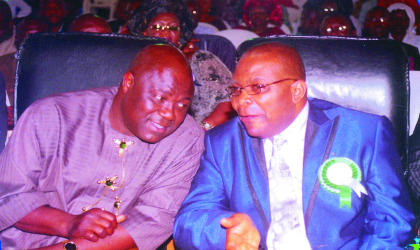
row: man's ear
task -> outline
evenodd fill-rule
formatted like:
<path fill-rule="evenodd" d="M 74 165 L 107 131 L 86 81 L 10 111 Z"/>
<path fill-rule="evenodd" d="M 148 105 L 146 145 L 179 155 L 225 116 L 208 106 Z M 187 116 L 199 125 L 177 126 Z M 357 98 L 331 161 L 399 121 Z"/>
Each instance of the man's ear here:
<path fill-rule="evenodd" d="M 307 90 L 307 86 L 305 81 L 303 80 L 298 80 L 291 85 L 292 99 L 295 104 L 299 103 L 305 97 L 306 97 Z"/>
<path fill-rule="evenodd" d="M 121 81 L 121 87 L 124 94 L 126 93 L 133 87 L 134 83 L 134 77 L 132 73 L 128 71 L 123 75 L 122 83 Z"/>

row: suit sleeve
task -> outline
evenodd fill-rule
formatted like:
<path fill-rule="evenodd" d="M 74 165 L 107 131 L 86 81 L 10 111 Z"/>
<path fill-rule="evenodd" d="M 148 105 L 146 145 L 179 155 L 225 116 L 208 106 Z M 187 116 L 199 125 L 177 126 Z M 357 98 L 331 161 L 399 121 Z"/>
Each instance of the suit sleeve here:
<path fill-rule="evenodd" d="M 229 211 L 229 203 L 224 185 L 224 176 L 222 173 L 222 166 L 218 166 L 216 162 L 214 153 L 208 132 L 205 138 L 205 151 L 201 159 L 200 167 L 192 183 L 190 192 L 184 201 L 178 214 L 175 220 L 174 231 L 174 236 L 175 244 L 178 249 L 225 249 L 226 231 L 220 224 L 220 219 L 230 217 L 234 213 Z"/>
<path fill-rule="evenodd" d="M 389 120 L 383 116 L 377 126 L 373 156 L 369 168 L 366 179 L 369 196 L 368 197 L 367 213 L 365 217 L 365 223 L 362 249 L 392 249 L 397 246 L 402 247 L 406 246 L 414 237 L 412 227 L 414 221 L 414 217 L 412 213 L 412 206 L 408 190 L 403 175 L 403 169 L 398 155 L 392 126 Z"/>

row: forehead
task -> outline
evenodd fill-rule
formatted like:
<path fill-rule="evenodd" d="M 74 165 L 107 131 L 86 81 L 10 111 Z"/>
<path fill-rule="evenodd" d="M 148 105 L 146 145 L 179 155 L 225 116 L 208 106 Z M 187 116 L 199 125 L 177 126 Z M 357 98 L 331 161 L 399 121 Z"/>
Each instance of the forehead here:
<path fill-rule="evenodd" d="M 395 9 L 397 10 L 393 10 L 391 13 L 391 16 L 394 17 L 404 17 L 408 18 L 407 12 L 405 10 L 401 9 Z"/>
<path fill-rule="evenodd" d="M 338 24 L 347 25 L 349 24 L 347 20 L 343 17 L 337 16 L 333 16 L 335 17 L 330 17 L 326 18 L 325 23 L 325 25 L 331 25 Z"/>
<path fill-rule="evenodd" d="M 249 11 L 250 15 L 252 12 L 253 14 L 258 13 L 266 13 L 268 12 L 266 8 L 264 6 L 258 5 L 254 5 L 250 7 Z"/>
<path fill-rule="evenodd" d="M 60 0 L 41 0 L 41 8 L 43 7 L 47 7 L 59 5 L 60 6 L 64 6 L 64 2 Z"/>
<path fill-rule="evenodd" d="M 151 23 L 154 22 L 175 22 L 179 23 L 179 21 L 177 17 L 174 13 L 169 13 L 170 12 L 166 13 L 162 13 L 155 16 L 151 21 Z"/>
<path fill-rule="evenodd" d="M 234 72 L 233 77 L 234 81 L 251 81 L 258 80 L 262 79 L 271 80 L 284 74 L 285 68 L 285 64 L 283 60 L 279 60 L 279 56 L 268 55 L 270 53 L 252 52 L 250 54 L 246 54 L 242 57 L 237 66 Z"/>
<path fill-rule="evenodd" d="M 142 92 L 151 93 L 158 91 L 173 96 L 180 95 L 184 98 L 192 98 L 194 90 L 191 76 L 190 76 L 188 71 L 171 67 L 164 66 L 162 67 L 158 67 L 151 69 L 140 70 L 138 74 L 139 74 L 138 82 L 135 83 L 139 86 L 138 90 Z"/>
<path fill-rule="evenodd" d="M 326 2 L 322 4 L 321 7 L 324 8 L 330 8 L 337 9 L 337 4 L 333 2 Z"/>
<path fill-rule="evenodd" d="M 381 17 L 389 16 L 389 12 L 385 9 L 376 9 L 369 11 L 367 14 L 366 18 Z"/>

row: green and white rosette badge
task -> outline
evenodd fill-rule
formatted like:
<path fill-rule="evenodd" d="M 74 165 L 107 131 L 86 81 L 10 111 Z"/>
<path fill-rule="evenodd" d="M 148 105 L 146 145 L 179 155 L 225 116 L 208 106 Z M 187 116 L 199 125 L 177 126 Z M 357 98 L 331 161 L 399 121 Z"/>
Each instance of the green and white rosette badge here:
<path fill-rule="evenodd" d="M 341 157 L 337 157 L 335 158 L 331 158 L 325 161 L 322 165 L 319 170 L 318 177 L 323 188 L 329 192 L 339 194 L 340 196 L 340 207 L 341 209 L 345 204 L 350 210 L 351 206 L 351 189 L 357 194 L 360 199 L 362 192 L 367 196 L 367 191 L 360 183 L 362 178 L 362 174 L 360 169 L 355 162 L 349 159 Z"/>

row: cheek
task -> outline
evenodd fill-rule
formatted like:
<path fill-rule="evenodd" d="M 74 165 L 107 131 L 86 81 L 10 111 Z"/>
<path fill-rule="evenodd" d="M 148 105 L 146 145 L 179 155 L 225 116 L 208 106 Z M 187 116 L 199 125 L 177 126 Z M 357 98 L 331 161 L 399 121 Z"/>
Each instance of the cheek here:
<path fill-rule="evenodd" d="M 238 106 L 237 105 L 237 97 L 232 97 L 231 99 L 231 103 L 234 110 L 237 111 Z"/>
<path fill-rule="evenodd" d="M 176 119 L 175 117 L 175 122 L 176 126 L 179 126 L 184 120 L 187 114 L 188 108 L 184 109 L 175 109 L 174 114 L 175 112 Z"/>
<path fill-rule="evenodd" d="M 176 44 L 179 42 L 180 38 L 180 32 L 178 31 L 176 32 L 172 32 L 172 33 L 171 37 L 173 38 L 174 41 L 172 42 Z"/>

